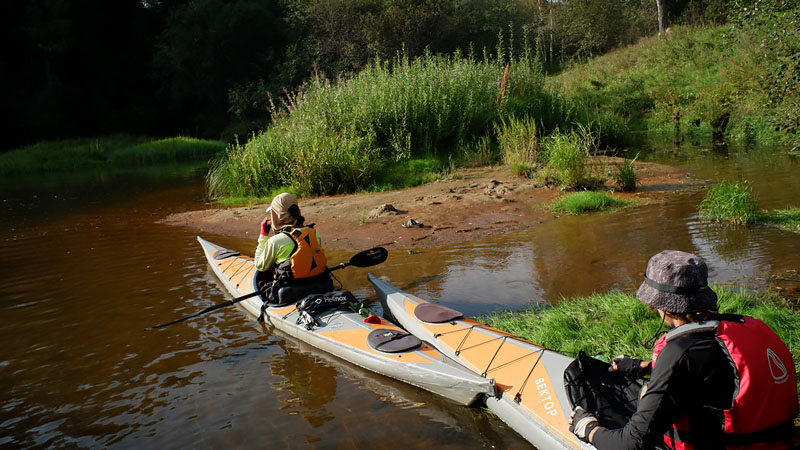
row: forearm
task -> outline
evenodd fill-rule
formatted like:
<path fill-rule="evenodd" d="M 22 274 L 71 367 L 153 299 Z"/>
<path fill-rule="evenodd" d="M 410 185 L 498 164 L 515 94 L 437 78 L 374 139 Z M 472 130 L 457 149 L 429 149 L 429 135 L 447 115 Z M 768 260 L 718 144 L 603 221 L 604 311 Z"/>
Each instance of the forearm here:
<path fill-rule="evenodd" d="M 254 262 L 256 270 L 261 271 L 265 271 L 271 268 L 275 261 L 276 254 L 275 256 L 274 246 L 269 245 L 269 237 L 261 235 L 258 239 L 258 243 L 254 257 Z"/>

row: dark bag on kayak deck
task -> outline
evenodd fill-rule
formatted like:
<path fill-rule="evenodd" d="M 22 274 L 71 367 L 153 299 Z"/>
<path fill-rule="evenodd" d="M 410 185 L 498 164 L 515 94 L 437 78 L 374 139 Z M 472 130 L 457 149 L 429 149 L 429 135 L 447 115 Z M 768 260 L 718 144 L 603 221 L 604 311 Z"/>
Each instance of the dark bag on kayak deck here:
<path fill-rule="evenodd" d="M 322 294 L 317 294 L 308 296 L 301 300 L 297 305 L 298 316 L 297 323 L 304 323 L 307 329 L 311 330 L 315 326 L 320 326 L 319 322 L 316 320 L 315 315 L 333 309 L 337 309 L 350 303 L 358 303 L 355 297 L 350 291 L 340 290 Z"/>
<path fill-rule="evenodd" d="M 637 409 L 638 398 L 641 388 L 641 384 L 619 372 L 608 372 L 610 364 L 589 356 L 580 350 L 578 357 L 567 367 L 564 373 L 564 381 L 567 395 L 573 409 L 578 405 L 590 412 L 598 413 L 598 420 L 600 425 L 607 428 L 622 428 Z"/>

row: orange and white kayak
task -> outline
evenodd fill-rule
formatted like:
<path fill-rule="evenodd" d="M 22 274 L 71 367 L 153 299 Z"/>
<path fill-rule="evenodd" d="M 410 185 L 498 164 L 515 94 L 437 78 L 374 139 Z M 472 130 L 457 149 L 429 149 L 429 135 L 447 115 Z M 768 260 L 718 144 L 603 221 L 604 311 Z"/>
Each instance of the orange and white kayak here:
<path fill-rule="evenodd" d="M 486 398 L 486 406 L 499 417 L 540 450 L 559 449 L 594 449 L 594 447 L 579 440 L 569 429 L 569 417 L 572 410 L 564 384 L 564 372 L 574 359 L 463 316 L 460 312 L 426 301 L 398 289 L 370 274 L 369 279 L 378 295 L 385 312 L 409 332 L 426 341 L 477 374 L 494 378 L 497 395 Z"/>
<path fill-rule="evenodd" d="M 360 314 L 348 310 L 334 309 L 315 314 L 315 326 L 309 326 L 300 319 L 296 304 L 266 307 L 264 317 L 265 322 L 300 340 L 349 362 L 375 372 L 410 384 L 442 396 L 460 404 L 469 405 L 487 395 L 494 395 L 494 381 L 490 378 L 480 376 L 467 369 L 428 344 L 415 339 L 418 344 L 405 349 L 385 351 L 375 345 L 374 335 L 403 335 L 407 334 L 397 326 L 383 318 L 377 323 L 367 323 Z M 198 237 L 209 264 L 230 295 L 238 297 L 255 292 L 254 278 L 256 273 L 252 258 L 224 248 Z M 253 318 L 260 316 L 263 302 L 257 295 L 237 303 Z"/>

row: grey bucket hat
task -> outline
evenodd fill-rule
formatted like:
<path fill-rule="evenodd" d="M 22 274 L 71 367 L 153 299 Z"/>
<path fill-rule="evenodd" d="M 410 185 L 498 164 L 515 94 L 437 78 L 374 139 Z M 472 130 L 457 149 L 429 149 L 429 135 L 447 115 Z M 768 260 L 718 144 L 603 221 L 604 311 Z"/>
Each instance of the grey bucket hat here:
<path fill-rule="evenodd" d="M 707 286 L 708 270 L 705 262 L 695 254 L 672 250 L 665 250 L 650 258 L 646 271 L 644 281 L 637 291 L 637 298 L 643 303 L 660 310 L 672 313 L 690 313 L 715 309 L 717 305 L 717 294 Z"/>

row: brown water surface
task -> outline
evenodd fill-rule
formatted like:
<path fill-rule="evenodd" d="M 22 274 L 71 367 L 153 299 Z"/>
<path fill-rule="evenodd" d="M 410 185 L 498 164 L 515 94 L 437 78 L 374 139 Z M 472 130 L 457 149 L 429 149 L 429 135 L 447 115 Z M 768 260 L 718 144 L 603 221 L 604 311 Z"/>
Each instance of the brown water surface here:
<path fill-rule="evenodd" d="M 173 212 L 204 207 L 202 177 L 196 174 L 149 177 L 106 174 L 86 180 L 58 180 L 35 188 L 22 182 L 3 184 L 0 228 L 3 256 L 0 293 L 0 447 L 23 448 L 434 448 L 530 448 L 526 441 L 498 419 L 481 410 L 458 407 L 428 393 L 350 365 L 252 321 L 233 307 L 157 331 L 145 329 L 225 300 L 222 289 L 209 270 L 192 232 L 156 222 Z M 649 256 L 667 247 L 696 252 L 710 263 L 712 281 L 762 289 L 769 274 L 800 268 L 800 236 L 766 226 L 739 228 L 703 223 L 695 213 L 705 190 L 700 190 L 665 193 L 667 204 L 630 209 L 619 213 L 562 218 L 522 232 L 419 253 L 398 251 L 371 272 L 408 291 L 475 315 L 501 308 L 515 309 L 607 289 L 635 290 Z M 800 178 L 796 161 L 786 155 L 728 158 L 701 152 L 688 159 L 662 153 L 657 159 L 688 167 L 702 180 L 743 177 L 752 182 L 762 208 L 797 206 Z M 364 269 L 350 268 L 336 273 L 345 286 L 362 296 L 372 295 Z M 211 241 L 252 254 L 254 241 L 209 235 Z M 344 261 L 351 255 L 332 251 L 329 261 Z"/>

